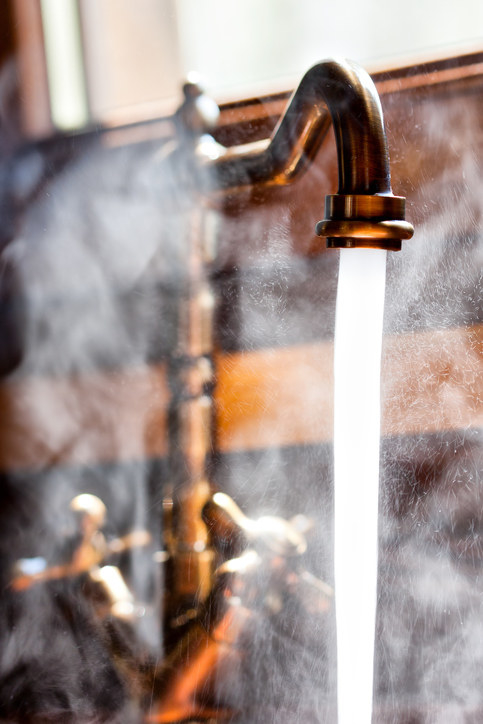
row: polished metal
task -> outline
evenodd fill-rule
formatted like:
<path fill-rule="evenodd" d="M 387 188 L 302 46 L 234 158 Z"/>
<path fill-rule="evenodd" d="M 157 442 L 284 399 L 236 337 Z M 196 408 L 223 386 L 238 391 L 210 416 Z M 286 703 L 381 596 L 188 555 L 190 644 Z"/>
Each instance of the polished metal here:
<path fill-rule="evenodd" d="M 314 66 L 307 72 L 291 99 L 270 140 L 255 144 L 225 148 L 219 145 L 206 161 L 214 171 L 216 188 L 222 191 L 256 184 L 283 185 L 290 183 L 306 169 L 314 158 L 332 122 L 337 149 L 339 182 L 337 195 L 328 197 L 326 204 L 326 218 L 317 224 L 317 235 L 327 237 L 327 247 L 372 247 L 396 250 L 401 249 L 401 240 L 411 238 L 413 227 L 405 221 L 405 198 L 392 195 L 389 157 L 380 99 L 370 75 L 354 62 L 345 60 L 326 60 Z"/>
<path fill-rule="evenodd" d="M 172 492 L 168 497 L 172 506 L 165 505 L 164 541 L 167 554 L 166 571 L 167 580 L 164 615 L 169 627 L 175 627 L 200 606 L 210 593 L 215 565 L 214 554 L 202 516 L 202 510 L 212 492 L 208 468 L 213 448 L 213 404 L 212 393 L 214 378 L 212 357 L 214 343 L 213 324 L 214 296 L 205 272 L 203 217 L 193 214 L 187 241 L 187 273 L 178 304 L 179 323 L 176 350 L 168 364 L 168 377 L 171 393 L 170 418 L 169 463 Z"/>
<path fill-rule="evenodd" d="M 405 214 L 405 198 L 396 196 L 388 195 L 337 194 L 327 196 L 325 202 L 326 219 L 316 224 L 316 234 L 323 237 L 327 237 L 327 248 L 344 248 L 357 247 L 380 248 L 396 251 L 401 249 L 401 240 L 411 238 L 414 232 L 412 225 L 404 220 Z"/>
<path fill-rule="evenodd" d="M 203 134 L 211 132 L 216 126 L 219 119 L 220 109 L 214 100 L 205 93 L 197 74 L 191 73 L 182 87 L 184 97 L 184 101 L 175 113 L 174 119 L 177 132 L 183 141 L 191 140 L 194 144 Z"/>

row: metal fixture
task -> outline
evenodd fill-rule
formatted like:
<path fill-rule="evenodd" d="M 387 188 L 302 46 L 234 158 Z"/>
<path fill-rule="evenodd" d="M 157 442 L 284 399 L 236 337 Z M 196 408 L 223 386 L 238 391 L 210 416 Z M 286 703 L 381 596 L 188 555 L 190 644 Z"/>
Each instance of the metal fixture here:
<path fill-rule="evenodd" d="M 171 393 L 170 431 L 170 489 L 164 499 L 164 550 L 159 558 L 166 566 L 164 613 L 165 658 L 156 670 L 152 684 L 153 705 L 147 721 L 167 724 L 177 721 L 223 721 L 232 718 L 233 712 L 213 685 L 217 671 L 222 672 L 246 654 L 241 641 L 254 621 L 264 615 L 278 617 L 296 600 L 301 608 L 310 606 L 314 615 L 326 616 L 332 593 L 330 587 L 302 568 L 301 558 L 307 547 L 305 535 L 311 523 L 301 515 L 289 521 L 266 515 L 258 520 L 249 519 L 228 495 L 215 491 L 210 478 L 210 459 L 213 447 L 214 327 L 214 296 L 208 273 L 211 247 L 206 221 L 210 210 L 191 213 L 186 241 L 187 276 L 179 298 L 179 327 L 176 349 L 168 365 L 168 376 Z M 217 116 L 199 86 L 190 82 L 183 87 L 185 99 L 175 116 L 178 144 L 173 151 L 181 177 L 192 180 L 190 188 L 200 180 L 196 167 L 195 148 L 213 148 L 218 146 L 208 134 Z M 260 579 L 265 582 L 264 591 L 260 591 Z M 277 610 L 270 609 L 276 600 Z"/>
<path fill-rule="evenodd" d="M 230 498 L 221 492 L 208 497 L 209 485 L 204 466 L 209 450 L 208 423 L 197 417 L 188 425 L 191 435 L 198 429 L 205 444 L 193 446 L 200 451 L 197 465 L 184 464 L 185 478 L 180 487 L 184 494 L 178 503 L 178 515 L 186 524 L 173 529 L 170 559 L 174 571 L 178 570 L 178 590 L 173 591 L 178 604 L 170 608 L 181 622 L 180 633 L 187 627 L 169 653 L 154 686 L 156 705 L 149 721 L 168 722 L 191 719 L 226 719 L 225 707 L 208 685 L 217 670 L 225 668 L 231 658 L 244 654 L 236 645 L 259 611 L 260 571 L 270 583 L 268 600 L 279 602 L 280 607 L 268 614 L 281 617 L 289 579 L 296 580 L 301 592 L 309 579 L 318 604 L 310 609 L 325 613 L 331 593 L 325 584 L 294 568 L 294 562 L 306 549 L 305 533 L 294 522 L 268 516 L 257 521 L 248 519 Z M 176 118 L 187 126 L 181 134 L 212 174 L 215 193 L 253 185 L 286 185 L 307 168 L 315 156 L 332 120 L 338 154 L 339 192 L 326 198 L 326 219 L 317 225 L 317 234 L 327 237 L 327 247 L 372 247 L 395 250 L 401 249 L 401 240 L 412 237 L 413 227 L 404 220 L 406 199 L 392 195 L 389 162 L 381 105 L 375 86 L 366 72 L 350 61 L 325 61 L 313 67 L 303 78 L 270 140 L 228 149 L 202 135 L 207 127 L 192 120 L 192 98 L 202 98 L 199 88 L 188 95 Z M 200 298 L 196 290 L 205 284 L 200 264 L 200 241 L 198 233 L 191 242 L 190 265 L 191 272 L 188 321 L 185 336 L 188 343 L 182 355 L 194 371 L 202 360 L 212 370 L 210 355 L 213 343 L 213 322 L 202 325 L 207 331 L 204 346 L 189 344 L 199 322 Z M 206 399 L 207 409 L 211 409 L 211 397 L 202 395 L 212 376 L 208 374 L 196 395 L 188 394 L 189 406 Z M 182 606 L 179 597 L 189 570 L 196 571 Z M 200 535 L 201 516 L 210 535 Z M 185 392 L 191 388 L 175 375 L 177 382 Z M 190 440 L 186 438 L 185 454 L 190 461 Z M 181 395 L 178 416 L 185 406 Z M 200 551 L 209 565 L 201 565 Z M 196 542 L 188 532 L 197 531 Z M 216 561 L 217 571 L 209 567 Z"/>
<path fill-rule="evenodd" d="M 181 141 L 195 145 L 204 134 L 209 134 L 216 126 L 219 119 L 220 109 L 214 100 L 204 92 L 197 74 L 190 73 L 182 88 L 184 100 L 176 112 L 174 118 L 176 129 Z"/>
<path fill-rule="evenodd" d="M 246 654 L 246 641 L 251 640 L 254 629 L 267 618 L 282 636 L 294 637 L 291 615 L 296 607 L 304 617 L 311 617 L 315 629 L 322 627 L 333 596 L 332 588 L 303 568 L 303 555 L 307 547 L 305 534 L 313 524 L 304 516 L 296 516 L 288 521 L 278 517 L 264 516 L 257 520 L 247 518 L 231 498 L 223 493 L 215 493 L 204 506 L 203 518 L 220 563 L 214 575 L 209 596 L 189 623 L 157 671 L 152 686 L 154 705 L 146 721 L 167 724 L 176 722 L 231 721 L 235 713 L 223 698 L 227 691 L 216 686 L 217 675 L 223 677 L 230 669 L 237 668 Z M 290 618 L 290 631 L 284 631 L 284 620 Z M 310 646 L 310 642 L 304 639 L 302 646 Z"/>
<path fill-rule="evenodd" d="M 327 238 L 327 248 L 366 247 L 396 250 L 401 249 L 401 240 L 412 238 L 413 226 L 405 221 L 405 199 L 392 194 L 388 152 L 381 105 L 375 85 L 366 71 L 352 61 L 326 60 L 312 67 L 306 74 L 289 102 L 287 109 L 268 141 L 230 148 L 217 147 L 217 156 L 205 159 L 214 169 L 216 176 L 215 187 L 223 191 L 233 188 L 257 184 L 285 185 L 291 182 L 306 169 L 314 158 L 332 122 L 334 129 L 338 157 L 339 185 L 337 194 L 327 196 L 325 207 L 326 218 L 315 226 L 317 235 Z"/>
<path fill-rule="evenodd" d="M 170 490 L 163 503 L 165 512 L 164 534 L 167 557 L 167 577 L 169 585 L 166 592 L 165 613 L 170 627 L 175 626 L 175 621 L 181 622 L 204 601 L 210 592 L 214 565 L 214 554 L 209 544 L 208 533 L 202 519 L 202 510 L 212 491 L 208 469 L 212 452 L 213 384 L 213 322 L 214 296 L 204 272 L 206 259 L 202 218 L 197 215 L 190 230 L 188 244 L 188 278 L 179 298 L 179 324 L 176 350 L 168 364 L 168 378 L 171 392 L 169 442 Z"/>

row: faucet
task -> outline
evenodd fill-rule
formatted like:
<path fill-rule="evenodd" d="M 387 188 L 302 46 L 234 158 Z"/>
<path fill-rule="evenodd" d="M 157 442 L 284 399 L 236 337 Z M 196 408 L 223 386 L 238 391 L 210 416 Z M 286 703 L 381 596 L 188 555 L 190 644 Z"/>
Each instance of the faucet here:
<path fill-rule="evenodd" d="M 337 193 L 327 196 L 325 207 L 326 218 L 316 225 L 316 235 L 327 238 L 327 248 L 376 248 L 396 251 L 401 248 L 401 241 L 412 236 L 413 228 L 405 219 L 405 198 L 394 195 L 391 188 L 389 158 L 381 105 L 377 91 L 369 75 L 352 61 L 327 60 L 316 65 L 306 73 L 270 139 L 233 147 L 225 147 L 199 133 L 199 144 L 192 143 L 196 156 L 185 158 L 188 163 L 198 164 L 211 175 L 211 195 L 222 199 L 230 191 L 258 186 L 284 186 L 294 181 L 310 166 L 332 122 L 334 129 L 338 160 L 339 182 Z M 196 505 L 208 529 L 217 567 L 208 583 L 210 592 L 196 609 L 191 624 L 168 656 L 153 687 L 157 704 L 148 721 L 165 723 L 187 719 L 224 721 L 234 715 L 209 687 L 209 682 L 235 658 L 243 655 L 238 643 L 253 626 L 253 619 L 260 611 L 260 576 L 268 580 L 271 600 L 285 600 L 289 594 L 289 580 L 296 580 L 300 591 L 308 580 L 312 598 L 318 602 L 310 608 L 322 617 L 329 606 L 332 593 L 328 586 L 301 569 L 297 561 L 306 546 L 305 536 L 293 522 L 271 517 L 255 521 L 249 520 L 229 497 L 222 493 L 213 493 L 207 501 Z M 197 500 L 197 488 L 193 484 L 191 499 Z"/>
<path fill-rule="evenodd" d="M 258 185 L 285 185 L 291 183 L 306 170 L 314 159 L 332 121 L 337 149 L 339 182 L 337 193 L 326 197 L 325 209 L 326 217 L 316 225 L 316 235 L 327 238 L 327 248 L 365 247 L 397 250 L 401 249 L 401 240 L 412 238 L 413 226 L 405 221 L 405 198 L 392 194 L 388 149 L 380 100 L 374 84 L 367 72 L 352 61 L 331 59 L 316 64 L 307 72 L 292 96 L 285 112 L 269 140 L 228 148 L 220 146 L 205 153 L 204 162 L 213 169 L 215 189 L 223 192 L 240 187 Z"/>

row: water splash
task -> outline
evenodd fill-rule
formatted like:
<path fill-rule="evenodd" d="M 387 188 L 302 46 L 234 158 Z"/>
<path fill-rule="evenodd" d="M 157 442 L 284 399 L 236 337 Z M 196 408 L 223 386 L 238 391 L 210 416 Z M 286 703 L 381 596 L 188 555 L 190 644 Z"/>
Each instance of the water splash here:
<path fill-rule="evenodd" d="M 341 249 L 336 312 L 334 367 L 335 372 L 334 457 L 335 490 L 334 547 L 337 635 L 338 681 L 338 724 L 370 724 L 372 712 L 374 644 L 377 589 L 378 493 L 379 483 L 380 395 L 380 368 L 385 282 L 386 252 L 381 250 Z"/>

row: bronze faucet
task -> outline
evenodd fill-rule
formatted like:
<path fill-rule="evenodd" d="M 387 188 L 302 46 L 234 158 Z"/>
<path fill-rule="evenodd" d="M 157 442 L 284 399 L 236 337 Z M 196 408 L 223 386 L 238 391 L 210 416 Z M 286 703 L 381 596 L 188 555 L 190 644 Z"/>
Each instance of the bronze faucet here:
<path fill-rule="evenodd" d="M 375 85 L 366 71 L 350 60 L 326 60 L 312 67 L 305 75 L 290 100 L 286 110 L 268 141 L 230 148 L 218 147 L 216 157 L 207 158 L 205 162 L 214 170 L 216 177 L 215 188 L 221 191 L 249 185 L 287 185 L 306 170 L 314 158 L 332 122 L 337 147 L 339 182 L 337 194 L 326 197 L 326 219 L 317 224 L 316 233 L 327 238 L 327 247 L 371 247 L 397 250 L 401 248 L 401 240 L 411 238 L 414 229 L 405 219 L 405 199 L 392 194 L 388 151 L 381 104 Z"/>
<path fill-rule="evenodd" d="M 228 190 L 259 185 L 287 185 L 302 173 L 314 159 L 332 121 L 336 141 L 339 175 L 338 192 L 326 198 L 326 218 L 317 224 L 316 233 L 327 238 L 328 248 L 368 247 L 395 250 L 401 249 L 401 240 L 412 237 L 413 227 L 405 221 L 405 199 L 392 194 L 388 152 L 381 105 L 377 91 L 369 75 L 354 62 L 330 60 L 315 65 L 304 77 L 269 140 L 228 148 L 215 143 L 199 143 L 196 157 L 213 176 L 214 193 L 222 197 Z M 302 589 L 304 580 L 310 580 L 317 603 L 312 609 L 320 613 L 327 610 L 332 592 L 327 585 L 290 566 L 294 556 L 301 555 L 306 544 L 304 535 L 293 522 L 270 517 L 259 521 L 249 520 L 228 496 L 216 492 L 202 507 L 194 484 L 193 497 L 210 532 L 212 546 L 217 552 L 217 541 L 225 541 L 225 561 L 217 554 L 218 566 L 210 585 L 211 592 L 193 616 L 192 626 L 169 656 L 158 680 L 158 699 L 149 721 L 170 722 L 189 719 L 222 721 L 229 715 L 210 689 L 209 684 L 218 668 L 226 666 L 229 659 L 243 654 L 237 642 L 250 627 L 257 605 L 256 570 L 261 566 L 273 589 L 273 601 L 283 589 L 285 596 L 292 580 Z M 226 552 L 226 540 L 231 541 L 231 554 Z M 260 546 L 266 548 L 264 556 L 260 556 Z"/>

